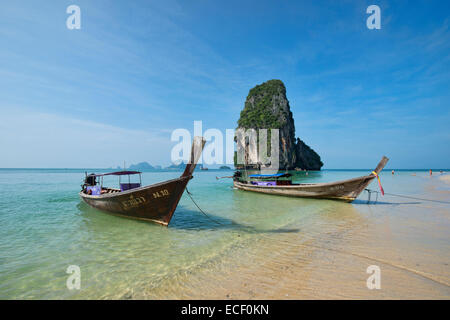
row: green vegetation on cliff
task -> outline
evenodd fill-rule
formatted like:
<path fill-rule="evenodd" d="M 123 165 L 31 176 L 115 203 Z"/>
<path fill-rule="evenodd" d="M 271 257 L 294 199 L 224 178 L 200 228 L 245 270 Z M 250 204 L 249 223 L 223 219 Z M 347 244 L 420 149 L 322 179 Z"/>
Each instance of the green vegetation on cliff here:
<path fill-rule="evenodd" d="M 246 100 L 244 109 L 241 111 L 240 118 L 238 121 L 238 126 L 242 128 L 255 128 L 253 129 L 267 128 L 280 129 L 283 124 L 280 120 L 281 119 L 280 115 L 284 116 L 285 120 L 289 115 L 284 110 L 274 109 L 274 97 L 282 97 L 286 95 L 286 88 L 281 80 L 270 80 L 262 84 L 256 86 L 250 90 Z M 278 114 L 279 111 L 283 114 Z"/>

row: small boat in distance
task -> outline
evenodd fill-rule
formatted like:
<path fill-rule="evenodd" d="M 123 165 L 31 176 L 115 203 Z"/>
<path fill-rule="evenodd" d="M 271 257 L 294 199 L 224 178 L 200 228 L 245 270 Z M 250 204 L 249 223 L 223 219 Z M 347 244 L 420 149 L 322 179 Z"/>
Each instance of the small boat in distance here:
<path fill-rule="evenodd" d="M 296 184 L 292 183 L 291 173 L 280 173 L 272 175 L 251 175 L 247 179 L 243 179 L 240 172 L 236 172 L 233 180 L 235 188 L 242 190 L 282 196 L 301 197 L 311 198 L 332 199 L 342 200 L 348 202 L 355 200 L 358 196 L 381 171 L 385 166 L 389 159 L 384 156 L 374 171 L 368 175 L 351 179 L 327 183 L 304 183 Z"/>
<path fill-rule="evenodd" d="M 161 182 L 147 186 L 141 186 L 141 179 L 139 183 L 130 183 L 130 176 L 139 174 L 141 178 L 141 171 L 123 171 L 100 174 L 94 174 L 86 175 L 85 181 L 79 194 L 82 200 L 94 208 L 114 214 L 126 217 L 149 221 L 167 226 L 170 222 L 174 212 L 183 193 L 190 179 L 193 178 L 192 174 L 201 155 L 205 142 L 204 137 L 195 137 L 192 146 L 190 162 L 186 166 L 182 175 L 178 178 Z M 118 176 L 120 188 L 111 188 L 103 186 L 103 176 Z M 122 184 L 119 177 L 128 176 L 128 182 Z"/>

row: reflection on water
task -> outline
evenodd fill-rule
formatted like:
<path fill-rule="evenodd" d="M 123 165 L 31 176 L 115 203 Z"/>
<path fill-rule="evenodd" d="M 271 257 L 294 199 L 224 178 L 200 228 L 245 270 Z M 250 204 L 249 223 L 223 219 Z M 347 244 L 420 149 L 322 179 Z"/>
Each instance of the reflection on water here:
<path fill-rule="evenodd" d="M 387 298 L 410 298 L 449 297 L 449 227 L 449 205 L 445 203 L 427 203 L 417 200 L 379 196 L 378 202 L 367 204 L 367 193 L 351 204 L 337 201 L 270 196 L 233 189 L 230 180 L 215 180 L 216 172 L 198 172 L 188 186 L 195 200 L 206 213 L 202 214 L 184 194 L 169 227 L 119 217 L 98 211 L 81 202 L 78 196 L 79 184 L 84 170 L 10 171 L 5 173 L 0 170 L 0 298 L 149 298 L 153 299 L 176 298 Z M 422 175 L 399 172 L 396 176 L 381 174 L 381 180 L 386 191 L 446 201 L 450 196 L 437 182 Z M 333 181 L 368 174 L 367 171 L 319 172 L 293 172 L 295 180 L 301 182 L 318 182 Z M 383 290 L 374 292 L 365 288 L 366 268 L 372 264 L 380 264 L 383 276 Z M 73 264 L 81 266 L 82 282 L 80 291 L 68 291 L 65 285 L 67 267 Z M 156 173 L 143 174 L 143 183 L 147 184 L 173 178 L 180 173 Z"/>

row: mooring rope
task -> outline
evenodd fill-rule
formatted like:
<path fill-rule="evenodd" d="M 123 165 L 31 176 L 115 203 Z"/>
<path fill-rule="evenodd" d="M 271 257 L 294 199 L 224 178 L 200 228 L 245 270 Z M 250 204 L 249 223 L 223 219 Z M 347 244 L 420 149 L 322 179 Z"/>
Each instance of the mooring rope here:
<path fill-rule="evenodd" d="M 437 200 L 433 199 L 429 199 L 414 197 L 404 195 L 389 193 L 384 192 L 386 193 L 383 194 L 387 195 L 399 197 L 412 199 L 417 200 L 433 202 L 441 203 L 450 204 L 450 202 L 448 201 Z M 365 189 L 365 190 L 369 192 L 369 196 L 370 194 L 371 193 L 375 193 L 379 194 L 380 192 L 375 190 Z"/>
<path fill-rule="evenodd" d="M 188 189 L 186 186 L 186 191 L 191 200 L 201 213 L 205 215 L 207 218 L 216 223 L 220 225 L 224 225 L 224 224 L 214 219 L 204 212 L 195 201 L 192 196 L 192 194 Z"/>

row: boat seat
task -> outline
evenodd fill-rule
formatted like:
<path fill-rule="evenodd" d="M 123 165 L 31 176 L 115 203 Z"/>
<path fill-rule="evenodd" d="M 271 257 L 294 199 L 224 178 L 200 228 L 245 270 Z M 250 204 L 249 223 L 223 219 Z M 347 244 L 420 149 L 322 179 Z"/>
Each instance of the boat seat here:
<path fill-rule="evenodd" d="M 131 189 L 138 188 L 142 185 L 139 183 L 120 183 L 120 190 L 123 191 L 129 190 Z"/>

